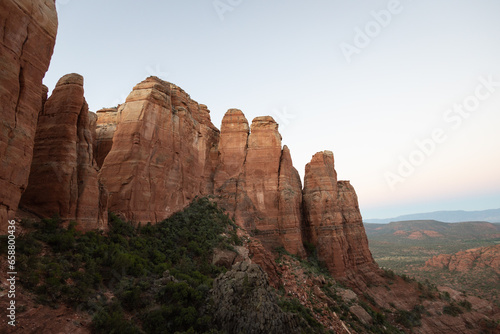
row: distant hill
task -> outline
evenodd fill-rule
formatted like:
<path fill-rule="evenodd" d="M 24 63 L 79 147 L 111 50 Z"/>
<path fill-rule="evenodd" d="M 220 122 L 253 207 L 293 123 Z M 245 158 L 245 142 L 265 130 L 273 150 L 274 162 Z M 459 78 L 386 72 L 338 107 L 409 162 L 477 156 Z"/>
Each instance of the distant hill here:
<path fill-rule="evenodd" d="M 434 220 L 414 220 L 412 221 L 402 221 L 383 224 L 364 223 L 365 228 L 369 242 L 369 246 L 375 260 L 381 267 L 391 269 L 397 273 L 415 277 L 422 281 L 428 279 L 435 283 L 447 285 L 459 290 L 466 290 L 493 300 L 498 300 L 489 292 L 498 290 L 498 276 L 492 268 L 482 271 L 475 270 L 457 275 L 455 271 L 451 271 L 447 268 L 441 269 L 423 269 L 426 262 L 431 258 L 438 259 L 448 258 L 455 254 L 461 254 L 468 250 L 469 255 L 474 254 L 469 250 L 484 247 L 491 247 L 500 244 L 500 223 L 478 222 L 447 223 Z M 447 257 L 441 254 L 452 254 Z M 470 260 L 471 256 L 465 260 Z M 464 266 L 464 262 L 459 265 Z"/>
<path fill-rule="evenodd" d="M 434 220 L 451 223 L 473 221 L 481 221 L 493 223 L 500 223 L 500 209 L 489 209 L 491 210 L 473 211 L 441 211 L 404 215 L 393 218 L 379 219 L 365 219 L 364 222 L 369 223 L 382 224 L 386 224 L 391 222 L 402 221 L 429 220 Z"/>
<path fill-rule="evenodd" d="M 471 222 L 449 223 L 433 220 L 413 220 L 411 221 L 404 221 L 392 222 L 388 224 L 382 224 L 364 223 L 365 228 L 368 238 L 372 240 L 383 240 L 389 237 L 392 242 L 407 240 L 419 240 L 446 239 L 446 243 L 467 240 L 474 240 L 495 239 L 500 238 L 500 224 L 485 222 Z"/>

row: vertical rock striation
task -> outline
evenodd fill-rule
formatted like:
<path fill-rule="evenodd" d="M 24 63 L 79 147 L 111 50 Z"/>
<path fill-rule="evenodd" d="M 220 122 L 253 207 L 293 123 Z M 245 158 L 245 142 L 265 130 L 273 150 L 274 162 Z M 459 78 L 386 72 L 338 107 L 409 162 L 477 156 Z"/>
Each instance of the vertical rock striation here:
<path fill-rule="evenodd" d="M 302 185 L 300 177 L 297 171 L 293 166 L 289 148 L 285 145 L 282 152 L 280 163 L 278 195 L 278 205 L 279 209 L 278 228 L 280 232 L 281 239 L 281 243 L 288 252 L 301 256 L 305 255 L 302 236 L 302 223 L 303 219 L 302 210 Z"/>
<path fill-rule="evenodd" d="M 28 186 L 21 199 L 21 206 L 42 217 L 50 217 L 58 214 L 63 220 L 74 220 L 78 223 L 81 230 L 104 229 L 107 224 L 107 212 L 104 207 L 106 199 L 105 191 L 98 183 L 97 177 L 98 171 L 93 155 L 93 144 L 95 129 L 95 115 L 89 112 L 84 96 L 83 83 L 83 77 L 77 74 L 68 74 L 59 80 L 50 98 L 45 102 L 43 110 L 40 114 L 36 132 L 32 163 Z"/>
<path fill-rule="evenodd" d="M 292 163 L 289 149 L 285 146 L 282 151 L 281 142 L 281 136 L 278 131 L 278 125 L 273 118 L 268 116 L 255 118 L 250 128 L 244 115 L 239 109 L 229 109 L 222 121 L 219 149 L 220 154 L 218 167 L 215 176 L 215 184 L 216 194 L 220 196 L 222 205 L 230 212 L 241 227 L 256 234 L 265 246 L 269 248 L 282 247 L 294 254 L 305 255 L 302 243 L 300 222 L 301 218 L 301 198 L 302 194 L 300 178 Z"/>
<path fill-rule="evenodd" d="M 0 5 L 0 144 L 0 234 L 6 233 L 7 220 L 14 218 L 21 195 L 26 188 L 29 174 L 38 115 L 42 107 L 43 93 L 42 80 L 48 68 L 53 51 L 57 30 L 58 21 L 54 1 L 50 0 L 33 1 L 29 0 L 1 0 Z"/>
<path fill-rule="evenodd" d="M 325 262 L 329 271 L 337 278 L 347 278 L 353 273 L 361 271 L 368 271 L 376 268 L 368 246 L 368 241 L 364 229 L 358 205 L 357 197 L 353 188 L 348 181 L 337 181 L 337 176 L 334 167 L 334 161 L 333 152 L 325 151 L 314 155 L 310 163 L 306 165 L 304 182 L 303 199 L 305 218 L 305 233 L 309 242 L 316 246 L 319 259 Z"/>
<path fill-rule="evenodd" d="M 105 158 L 100 173 L 100 179 L 109 191 L 109 209 L 131 220 L 143 222 L 158 222 L 186 206 L 195 196 L 209 194 L 213 189 L 213 181 L 219 132 L 211 123 L 209 113 L 205 106 L 199 105 L 178 87 L 155 77 L 150 77 L 134 87 L 124 104 L 120 105 L 117 113 L 116 130 L 113 136 L 111 149 Z"/>

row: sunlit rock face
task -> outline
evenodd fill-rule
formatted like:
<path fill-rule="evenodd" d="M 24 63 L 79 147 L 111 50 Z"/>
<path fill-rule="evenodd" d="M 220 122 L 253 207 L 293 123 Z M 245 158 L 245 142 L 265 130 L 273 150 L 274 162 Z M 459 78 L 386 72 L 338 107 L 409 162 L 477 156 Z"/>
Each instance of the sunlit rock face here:
<path fill-rule="evenodd" d="M 103 160 L 100 176 L 101 181 L 109 191 L 109 210 L 121 215 L 127 219 L 142 222 L 158 222 L 183 208 L 197 196 L 207 195 L 213 191 L 213 175 L 217 158 L 217 146 L 219 139 L 219 132 L 211 123 L 208 109 L 192 100 L 183 90 L 172 84 L 151 76 L 137 85 L 116 112 L 116 120 L 111 120 L 111 124 L 116 123 L 116 129 L 113 134 L 111 147 L 105 157 L 99 156 Z"/>
<path fill-rule="evenodd" d="M 54 1 L 48 0 L 33 1 L 27 0 L 1 0 L 0 5 L 0 70 L 0 220 L 0 233 L 6 233 L 7 220 L 14 218 L 22 192 L 26 189 L 29 175 L 38 115 L 42 108 L 42 104 L 47 92 L 42 85 L 42 80 L 48 68 L 54 47 L 58 23 L 56 10 Z"/>

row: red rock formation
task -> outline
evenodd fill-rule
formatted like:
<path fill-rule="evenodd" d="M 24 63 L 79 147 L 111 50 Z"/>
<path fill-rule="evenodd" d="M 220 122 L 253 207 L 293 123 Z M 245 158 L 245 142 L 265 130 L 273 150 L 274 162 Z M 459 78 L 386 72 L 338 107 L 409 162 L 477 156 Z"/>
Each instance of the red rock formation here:
<path fill-rule="evenodd" d="M 309 242 L 316 246 L 319 259 L 325 262 L 330 272 L 336 277 L 341 278 L 346 277 L 361 270 L 366 271 L 376 268 L 368 247 L 368 243 L 362 221 L 355 192 L 351 185 L 346 181 L 337 182 L 337 178 L 334 166 L 333 152 L 325 151 L 314 155 L 310 163 L 306 165 L 304 190 L 303 195 L 306 234 Z"/>
<path fill-rule="evenodd" d="M 240 226 L 245 228 L 244 220 L 245 213 L 249 211 L 255 211 L 253 205 L 244 190 L 244 164 L 247 156 L 248 138 L 250 131 L 248 122 L 241 110 L 235 109 L 229 109 L 226 113 L 222 121 L 220 137 L 218 148 L 219 152 L 219 158 L 214 180 L 215 193 L 219 196 L 221 206 L 225 208 L 232 216 L 232 217 Z M 250 230 L 251 226 L 245 227 Z"/>
<path fill-rule="evenodd" d="M 100 179 L 109 191 L 109 210 L 122 215 L 127 219 L 144 222 L 159 222 L 187 205 L 195 196 L 209 194 L 213 189 L 213 181 L 219 132 L 210 121 L 208 110 L 191 99 L 186 93 L 176 86 L 155 77 L 150 77 L 135 86 L 124 104 L 120 106 L 117 116 L 117 125 L 111 149 L 105 158 L 100 174 Z"/>
<path fill-rule="evenodd" d="M 297 171 L 293 166 L 291 158 L 290 151 L 285 144 L 282 152 L 280 164 L 278 193 L 279 191 L 279 200 L 278 204 L 279 210 L 278 226 L 281 237 L 281 243 L 286 250 L 292 254 L 296 254 L 302 257 L 306 254 L 303 247 L 302 232 L 302 185 L 300 177 Z"/>
<path fill-rule="evenodd" d="M 473 270 L 476 268 L 480 269 L 491 268 L 500 276 L 500 244 L 492 246 L 472 249 L 471 249 L 453 254 L 443 254 L 435 256 L 424 263 L 427 268 L 431 267 L 453 271 L 462 272 L 468 272 Z"/>
<path fill-rule="evenodd" d="M 246 211 L 245 220 L 244 224 L 246 228 L 258 231 L 259 238 L 266 247 L 276 247 L 280 246 L 278 224 L 279 209 L 278 205 L 279 201 L 278 195 L 279 175 L 281 152 L 281 136 L 278 131 L 278 125 L 271 116 L 257 117 L 252 121 L 251 130 L 248 140 L 248 148 L 244 168 L 244 189 L 256 212 Z"/>
<path fill-rule="evenodd" d="M 305 254 L 302 243 L 301 228 L 301 184 L 299 175 L 293 166 L 288 148 L 281 149 L 281 136 L 278 131 L 278 124 L 270 116 L 254 118 L 250 132 L 248 122 L 240 109 L 230 109 L 223 118 L 219 148 L 220 152 L 219 164 L 215 176 L 215 185 L 216 193 L 221 197 L 221 203 L 233 216 L 237 223 L 248 231 L 255 233 L 265 246 L 271 249 L 278 247 L 284 247 L 290 252 L 301 256 Z"/>
<path fill-rule="evenodd" d="M 42 106 L 43 91 L 42 86 L 42 80 L 48 68 L 54 47 L 57 30 L 57 16 L 54 1 L 50 0 L 33 1 L 25 0 L 1 0 L 0 5 L 0 75 L 0 224 L 0 234 L 6 234 L 7 220 L 14 218 L 21 195 L 26 188 L 30 169 L 37 118 Z"/>
<path fill-rule="evenodd" d="M 99 168 L 101 168 L 105 158 L 111 149 L 113 141 L 113 137 L 116 130 L 117 120 L 118 108 L 109 108 L 105 109 L 97 110 L 96 138 L 94 152 L 95 159 L 97 164 Z"/>
<path fill-rule="evenodd" d="M 100 205 L 105 199 L 104 190 L 99 186 L 97 178 L 97 169 L 93 156 L 93 138 L 95 131 L 95 115 L 89 113 L 87 104 L 84 97 L 83 82 L 83 77 L 77 74 L 68 74 L 59 80 L 51 96 L 46 102 L 39 118 L 35 139 L 35 144 L 28 187 L 22 197 L 20 205 L 32 212 L 43 217 L 50 217 L 56 214 L 65 220 L 76 220 L 81 230 L 104 229 L 107 224 L 107 212 L 102 210 L 105 203 Z"/>

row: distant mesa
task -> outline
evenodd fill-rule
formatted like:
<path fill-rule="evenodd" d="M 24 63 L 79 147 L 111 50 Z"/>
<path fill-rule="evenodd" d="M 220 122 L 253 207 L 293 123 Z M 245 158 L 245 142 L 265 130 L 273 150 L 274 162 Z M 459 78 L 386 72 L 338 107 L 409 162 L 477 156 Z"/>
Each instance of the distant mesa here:
<path fill-rule="evenodd" d="M 490 209 L 492 210 L 472 211 L 440 211 L 414 214 L 399 216 L 394 218 L 378 219 L 364 219 L 364 223 L 385 224 L 392 222 L 424 220 L 434 220 L 451 223 L 463 222 L 480 221 L 494 223 L 500 223 L 500 209 Z"/>

